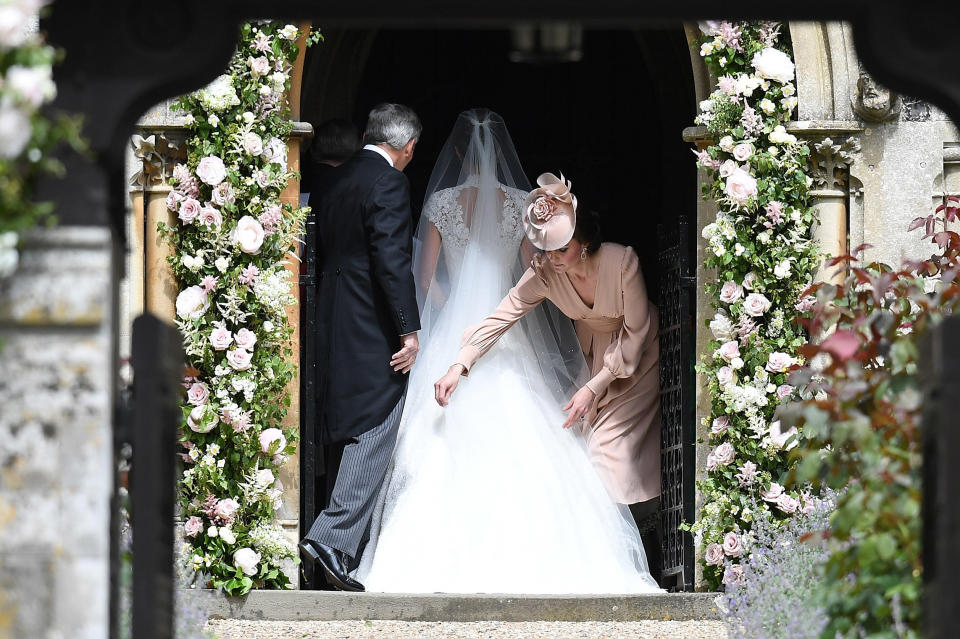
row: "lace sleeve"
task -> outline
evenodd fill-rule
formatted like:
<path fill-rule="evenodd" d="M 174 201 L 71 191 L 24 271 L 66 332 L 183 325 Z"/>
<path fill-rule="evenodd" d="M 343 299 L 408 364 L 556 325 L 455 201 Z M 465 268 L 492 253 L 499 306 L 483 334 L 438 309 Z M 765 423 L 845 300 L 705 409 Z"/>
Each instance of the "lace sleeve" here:
<path fill-rule="evenodd" d="M 503 207 L 503 217 L 501 223 L 501 237 L 507 243 L 518 246 L 522 239 L 524 234 L 522 222 L 522 207 L 526 196 L 526 192 L 510 187 L 504 187 L 505 199 Z"/>
<path fill-rule="evenodd" d="M 457 189 L 444 189 L 433 194 L 426 203 L 423 214 L 436 226 L 445 244 L 462 247 L 466 245 L 469 237 L 469 232 L 463 222 L 462 211 L 457 196 Z"/>

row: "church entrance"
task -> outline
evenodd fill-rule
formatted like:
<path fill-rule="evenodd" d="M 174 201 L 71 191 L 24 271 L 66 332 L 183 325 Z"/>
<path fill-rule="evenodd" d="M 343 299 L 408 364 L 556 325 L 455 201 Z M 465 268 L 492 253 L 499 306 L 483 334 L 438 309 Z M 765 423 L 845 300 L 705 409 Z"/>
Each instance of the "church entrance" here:
<path fill-rule="evenodd" d="M 325 42 L 308 52 L 302 85 L 301 118 L 316 126 L 331 118 L 346 118 L 362 129 L 369 108 L 385 100 L 410 105 L 425 125 L 414 159 L 405 172 L 411 183 L 414 214 L 418 216 L 433 163 L 459 112 L 474 107 L 488 107 L 503 116 L 529 179 L 548 171 L 571 178 L 581 206 L 599 211 L 606 240 L 633 246 L 640 258 L 650 298 L 660 307 L 663 496 L 661 503 L 665 586 L 675 589 L 692 589 L 694 556 L 691 536 L 678 530 L 679 523 L 691 520 L 694 512 L 694 267 L 697 184 L 695 165 L 680 132 L 694 121 L 696 104 L 689 49 L 681 26 L 660 30 L 591 30 L 574 23 L 478 30 L 324 30 Z M 304 269 L 302 307 L 301 525 L 308 528 L 322 504 L 323 456 L 314 454 L 314 430 L 311 340 L 313 284 L 308 260 Z"/>

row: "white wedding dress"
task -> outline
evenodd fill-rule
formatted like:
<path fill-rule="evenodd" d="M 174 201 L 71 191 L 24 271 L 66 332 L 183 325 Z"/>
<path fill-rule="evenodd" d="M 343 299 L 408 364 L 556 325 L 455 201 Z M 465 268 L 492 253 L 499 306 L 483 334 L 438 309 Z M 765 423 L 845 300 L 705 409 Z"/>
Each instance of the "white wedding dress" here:
<path fill-rule="evenodd" d="M 576 429 L 564 430 L 563 394 L 553 382 L 556 371 L 547 370 L 536 326 L 521 323 L 509 330 L 460 383 L 448 407 L 442 408 L 435 402 L 433 383 L 443 375 L 458 353 L 462 331 L 486 317 L 514 283 L 516 258 L 523 234 L 519 216 L 525 192 L 493 180 L 485 171 L 474 171 L 456 186 L 434 191 L 422 216 L 434 225 L 443 241 L 436 270 L 453 286 L 444 292 L 434 279 L 425 307 L 429 331 L 411 375 L 396 448 L 373 519 L 371 539 L 354 574 L 372 592 L 517 593 L 640 593 L 660 590 L 649 574 L 639 534 L 627 508 L 612 501 L 588 458 L 582 436 Z"/>

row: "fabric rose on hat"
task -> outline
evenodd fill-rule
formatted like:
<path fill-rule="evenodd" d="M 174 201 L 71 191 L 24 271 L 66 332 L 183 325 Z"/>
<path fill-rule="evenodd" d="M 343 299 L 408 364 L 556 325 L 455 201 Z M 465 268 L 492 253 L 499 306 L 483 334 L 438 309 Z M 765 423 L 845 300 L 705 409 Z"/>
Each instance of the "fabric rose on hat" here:
<path fill-rule="evenodd" d="M 567 244 L 573 236 L 575 225 L 577 201 L 571 190 L 573 184 L 561 175 L 559 179 L 551 173 L 543 173 L 536 179 L 539 187 L 531 191 L 525 199 L 523 219 L 524 229 L 529 240 L 536 247 L 546 251 L 555 250 Z"/>

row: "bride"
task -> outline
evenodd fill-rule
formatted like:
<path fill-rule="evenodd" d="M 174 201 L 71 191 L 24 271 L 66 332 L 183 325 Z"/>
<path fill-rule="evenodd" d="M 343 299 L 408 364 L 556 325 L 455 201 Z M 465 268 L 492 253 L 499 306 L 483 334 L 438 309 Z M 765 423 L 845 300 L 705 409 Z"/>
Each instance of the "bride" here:
<path fill-rule="evenodd" d="M 571 323 L 545 304 L 519 322 L 522 329 L 506 333 L 462 383 L 457 401 L 442 409 L 435 400 L 433 384 L 459 350 L 463 329 L 482 320 L 522 273 L 536 251 L 525 238 L 521 220 L 522 205 L 529 187 L 501 116 L 484 108 L 461 113 L 432 173 L 418 230 L 414 263 L 422 312 L 421 352 L 411 374 L 397 445 L 372 522 L 371 539 L 354 574 L 372 592 L 631 593 L 659 591 L 649 572 L 638 530 L 626 507 L 614 503 L 592 465 L 578 429 L 561 429 L 565 416 L 561 407 L 585 379 L 586 366 Z"/>

